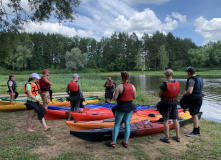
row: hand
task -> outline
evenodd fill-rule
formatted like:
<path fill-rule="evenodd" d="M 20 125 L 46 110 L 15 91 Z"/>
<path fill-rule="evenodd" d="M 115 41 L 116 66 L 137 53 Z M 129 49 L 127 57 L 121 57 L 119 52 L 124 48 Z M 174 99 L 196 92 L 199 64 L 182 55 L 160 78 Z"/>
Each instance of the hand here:
<path fill-rule="evenodd" d="M 15 93 L 13 92 L 11 92 L 14 97 Z"/>
<path fill-rule="evenodd" d="M 86 100 L 85 97 L 83 97 L 85 103 Z"/>

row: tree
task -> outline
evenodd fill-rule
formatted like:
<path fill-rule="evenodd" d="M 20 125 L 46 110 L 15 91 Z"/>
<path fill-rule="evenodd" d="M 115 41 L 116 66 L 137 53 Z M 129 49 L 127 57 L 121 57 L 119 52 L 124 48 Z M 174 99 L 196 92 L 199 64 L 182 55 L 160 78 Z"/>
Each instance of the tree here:
<path fill-rule="evenodd" d="M 82 69 L 86 66 L 89 59 L 87 54 L 85 53 L 82 54 L 80 49 L 78 48 L 74 48 L 69 51 L 71 52 L 67 51 L 65 56 L 66 64 L 66 68 L 70 70 L 73 70 Z"/>
<path fill-rule="evenodd" d="M 166 45 L 161 45 L 159 49 L 159 53 L 158 51 L 160 62 L 160 66 L 162 70 L 165 70 L 166 67 L 168 67 L 169 61 L 169 57 L 168 59 L 167 53 L 165 49 L 166 49 L 165 46 Z"/>
<path fill-rule="evenodd" d="M 28 5 L 24 5 L 21 0 L 0 0 L 0 28 L 2 31 L 6 31 L 6 32 L 11 29 L 14 30 L 22 29 L 23 25 L 27 22 L 33 21 L 36 22 L 41 22 L 49 19 L 53 17 L 59 21 L 59 23 L 64 20 L 73 20 L 77 13 L 74 8 L 79 6 L 80 3 L 79 0 L 58 0 L 60 1 L 54 0 L 28 0 Z"/>
<path fill-rule="evenodd" d="M 30 48 L 29 50 L 26 46 L 22 46 L 21 45 L 17 46 L 15 54 L 10 54 L 8 58 L 7 56 L 5 63 L 10 66 L 14 69 L 16 69 L 20 71 L 27 68 L 28 64 L 28 60 L 32 57 L 31 50 Z"/>

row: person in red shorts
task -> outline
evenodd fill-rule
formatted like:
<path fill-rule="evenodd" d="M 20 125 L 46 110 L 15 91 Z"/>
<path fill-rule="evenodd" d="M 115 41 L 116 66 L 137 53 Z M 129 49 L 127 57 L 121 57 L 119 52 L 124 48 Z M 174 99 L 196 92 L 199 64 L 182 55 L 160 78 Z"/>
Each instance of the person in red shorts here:
<path fill-rule="evenodd" d="M 39 81 L 40 86 L 41 90 L 41 93 L 40 94 L 43 102 L 43 106 L 46 110 L 48 108 L 48 104 L 50 100 L 50 91 L 52 84 L 49 79 L 49 77 L 48 79 L 49 73 L 50 71 L 48 69 L 44 69 L 43 71 L 43 75 Z"/>

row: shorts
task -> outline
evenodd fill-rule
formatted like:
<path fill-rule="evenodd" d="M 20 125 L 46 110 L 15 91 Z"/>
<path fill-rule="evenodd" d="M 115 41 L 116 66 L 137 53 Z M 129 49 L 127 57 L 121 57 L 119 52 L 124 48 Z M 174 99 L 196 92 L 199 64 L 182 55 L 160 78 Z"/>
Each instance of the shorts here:
<path fill-rule="evenodd" d="M 30 105 L 26 105 L 27 110 L 31 110 L 36 109 Z"/>
<path fill-rule="evenodd" d="M 50 101 L 50 95 L 49 91 L 43 91 L 40 93 L 43 103 L 44 104 L 48 104 Z"/>
<path fill-rule="evenodd" d="M 162 106 L 162 116 L 164 120 L 174 119 L 178 119 L 179 118 L 178 113 L 177 105 L 172 105 L 170 106 Z"/>
<path fill-rule="evenodd" d="M 189 109 L 190 115 L 195 115 L 199 114 L 200 109 L 202 104 L 202 98 L 200 99 L 191 99 L 187 100 L 189 101 Z"/>

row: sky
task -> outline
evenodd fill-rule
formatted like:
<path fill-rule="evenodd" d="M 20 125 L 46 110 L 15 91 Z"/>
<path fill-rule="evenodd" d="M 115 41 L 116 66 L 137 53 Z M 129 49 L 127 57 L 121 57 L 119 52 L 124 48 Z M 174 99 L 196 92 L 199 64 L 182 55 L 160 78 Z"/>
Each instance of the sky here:
<path fill-rule="evenodd" d="M 25 31 L 28 32 L 58 33 L 70 37 L 77 35 L 80 37 L 86 37 L 95 38 L 98 42 L 103 37 L 110 37 L 115 32 L 126 32 L 130 34 L 135 32 L 140 39 L 144 33 L 151 35 L 158 31 L 166 34 L 170 32 L 176 37 L 183 38 L 190 38 L 196 45 L 200 46 L 212 41 L 221 40 L 221 0 L 81 0 L 81 3 L 77 9 L 78 15 L 74 21 L 60 24 L 53 18 L 46 22 L 38 23 L 31 23 L 25 26 Z M 26 4 L 28 0 L 22 0 Z"/>

